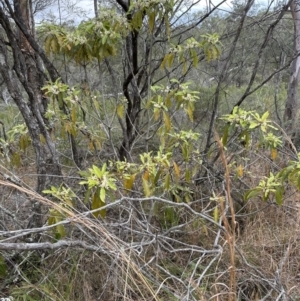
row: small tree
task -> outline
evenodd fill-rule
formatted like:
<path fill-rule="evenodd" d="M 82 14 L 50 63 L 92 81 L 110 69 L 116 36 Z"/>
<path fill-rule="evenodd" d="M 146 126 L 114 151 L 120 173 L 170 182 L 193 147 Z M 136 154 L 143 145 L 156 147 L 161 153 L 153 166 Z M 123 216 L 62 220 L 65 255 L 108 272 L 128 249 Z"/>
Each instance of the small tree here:
<path fill-rule="evenodd" d="M 20 111 L 26 124 L 36 156 L 36 166 L 38 177 L 36 190 L 40 193 L 52 182 L 56 180 L 52 175 L 61 176 L 59 160 L 56 150 L 55 144 L 51 138 L 47 126 L 47 120 L 44 115 L 47 108 L 47 102 L 41 89 L 44 84 L 47 77 L 41 65 L 41 59 L 38 51 L 44 54 L 41 48 L 35 43 L 34 48 L 28 40 L 35 41 L 34 24 L 32 13 L 31 1 L 25 0 L 14 1 L 14 11 L 9 1 L 5 1 L 0 8 L 0 23 L 4 31 L 6 36 L 0 40 L 0 62 L 1 66 L 0 71 L 10 94 Z M 52 77 L 57 77 L 58 73 L 47 59 L 47 66 L 51 68 Z M 7 10 L 13 17 L 17 25 L 15 29 L 6 12 Z M 8 48 L 12 50 L 13 57 L 10 56 Z M 13 67 L 11 68 L 10 60 L 13 59 Z"/>

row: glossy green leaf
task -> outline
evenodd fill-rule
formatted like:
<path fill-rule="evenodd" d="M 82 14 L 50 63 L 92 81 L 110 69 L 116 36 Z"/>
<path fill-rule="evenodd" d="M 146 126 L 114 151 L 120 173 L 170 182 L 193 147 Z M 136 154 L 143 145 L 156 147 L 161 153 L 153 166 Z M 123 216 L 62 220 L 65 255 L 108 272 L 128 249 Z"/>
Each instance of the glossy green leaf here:
<path fill-rule="evenodd" d="M 244 198 L 246 199 L 244 200 L 248 200 L 255 197 L 259 196 L 261 192 L 260 189 L 252 189 L 250 190 L 246 193 Z"/>
<path fill-rule="evenodd" d="M 264 113 L 261 118 L 262 121 L 266 121 L 269 116 L 269 112 L 268 111 Z"/>
<path fill-rule="evenodd" d="M 95 174 L 98 178 L 102 178 L 103 174 L 102 171 L 96 166 L 94 164 L 92 169 Z"/>
<path fill-rule="evenodd" d="M 171 180 L 170 173 L 168 172 L 165 177 L 164 188 L 164 189 L 168 191 L 170 188 L 170 184 Z"/>
<path fill-rule="evenodd" d="M 100 192 L 98 188 L 97 190 L 94 194 L 92 198 L 92 202 L 91 209 L 93 210 L 101 208 L 104 206 L 105 206 L 105 202 L 102 201 L 100 197 Z M 107 217 L 106 216 L 106 209 L 102 209 L 104 210 L 100 210 L 92 214 L 97 218 L 99 215 L 103 218 Z"/>
<path fill-rule="evenodd" d="M 103 203 L 105 203 L 105 201 L 106 193 L 105 188 L 101 187 L 100 190 L 100 198 Z"/>
<path fill-rule="evenodd" d="M 291 165 L 285 168 L 279 173 L 279 177 L 280 177 L 282 182 L 286 181 L 289 176 L 294 169 L 294 167 L 295 166 Z"/>
<path fill-rule="evenodd" d="M 222 138 L 221 139 L 223 146 L 225 147 L 227 144 L 229 134 L 229 130 L 231 125 L 229 124 L 227 124 L 224 129 Z"/>
<path fill-rule="evenodd" d="M 142 178 L 142 182 L 144 193 L 145 196 L 148 197 L 151 195 L 151 191 L 150 189 L 149 182 L 146 180 L 148 179 Z"/>
<path fill-rule="evenodd" d="M 277 187 L 275 194 L 276 203 L 279 205 L 282 205 L 283 203 L 283 196 L 284 190 L 283 186 L 278 186 L 280 187 Z"/>
<path fill-rule="evenodd" d="M 219 210 L 217 205 L 214 209 L 213 214 L 213 218 L 215 222 L 218 222 L 219 220 Z"/>

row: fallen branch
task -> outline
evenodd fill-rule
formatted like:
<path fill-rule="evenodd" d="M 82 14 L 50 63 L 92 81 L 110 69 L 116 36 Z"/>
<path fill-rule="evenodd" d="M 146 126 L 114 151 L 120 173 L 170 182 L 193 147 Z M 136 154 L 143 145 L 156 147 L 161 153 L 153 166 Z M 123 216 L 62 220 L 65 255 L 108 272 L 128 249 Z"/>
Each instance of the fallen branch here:
<path fill-rule="evenodd" d="M 87 242 L 77 240 L 77 241 L 60 240 L 60 241 L 53 243 L 49 242 L 37 243 L 0 243 L 0 250 L 27 250 L 25 251 L 32 250 L 37 250 L 52 249 L 50 250 L 68 247 L 79 247 L 88 250 L 96 252 L 104 252 L 104 250 L 98 246 L 91 245 L 86 243 Z M 106 249 L 105 252 L 107 252 Z"/>

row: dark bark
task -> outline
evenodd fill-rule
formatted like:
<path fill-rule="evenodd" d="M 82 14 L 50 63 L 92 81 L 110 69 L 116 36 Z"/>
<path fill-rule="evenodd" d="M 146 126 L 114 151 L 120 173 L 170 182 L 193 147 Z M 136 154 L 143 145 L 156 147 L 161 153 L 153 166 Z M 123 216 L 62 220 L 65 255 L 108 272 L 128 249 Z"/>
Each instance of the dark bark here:
<path fill-rule="evenodd" d="M 137 80 L 137 76 L 139 71 L 138 60 L 138 40 L 139 36 L 138 31 L 134 30 L 126 39 L 126 64 L 127 68 L 125 68 L 128 74 L 126 78 L 123 83 L 123 92 L 127 102 L 126 118 L 125 119 L 126 129 L 122 144 L 119 151 L 119 156 L 121 160 L 130 160 L 130 150 L 138 132 L 139 124 L 139 120 L 138 116 L 140 112 L 141 108 L 141 97 L 139 92 L 139 88 Z M 131 18 L 130 14 L 127 18 Z"/>
<path fill-rule="evenodd" d="M 125 120 L 125 132 L 122 123 L 123 136 L 123 140 L 119 150 L 119 156 L 121 160 L 130 160 L 132 146 L 140 132 L 140 118 L 142 97 L 145 97 L 149 92 L 155 74 L 161 64 L 162 59 L 152 60 L 152 51 L 154 46 L 163 45 L 168 42 L 169 37 L 163 34 L 165 27 L 165 18 L 163 17 L 160 22 L 156 22 L 152 35 L 147 34 L 147 37 L 143 40 L 140 35 L 138 30 L 134 31 L 126 38 L 125 47 L 125 79 L 123 83 L 123 93 L 127 101 L 126 115 Z M 171 35 L 171 38 L 178 38 L 202 22 L 218 8 L 226 0 L 223 0 L 201 18 L 189 26 L 185 27 L 182 31 L 178 30 Z M 178 6 L 175 5 L 173 14 L 170 18 L 170 23 L 174 24 L 181 18 L 192 8 L 194 4 L 187 8 L 185 12 L 179 12 L 180 3 Z M 130 1 L 116 0 L 120 7 L 126 15 L 128 21 L 130 22 L 134 12 L 128 14 Z M 160 81 L 164 78 L 168 77 L 168 73 L 157 80 Z M 138 50 L 144 52 L 138 55 Z"/>
<path fill-rule="evenodd" d="M 14 101 L 18 107 L 22 115 L 28 129 L 32 142 L 36 157 L 36 167 L 38 176 L 36 189 L 40 194 L 47 187 L 53 183 L 58 181 L 60 179 L 52 176 L 61 176 L 61 171 L 57 155 L 55 151 L 55 146 L 52 141 L 48 139 L 47 143 L 43 144 L 41 141 L 41 135 L 46 131 L 46 127 L 41 116 L 38 118 L 36 114 L 41 115 L 37 110 L 36 106 L 32 109 L 30 106 L 31 103 L 25 100 L 19 88 L 18 80 L 14 75 L 14 73 L 9 66 L 6 47 L 1 41 L 0 43 L 0 72 L 2 77 L 5 81 L 9 92 Z"/>
<path fill-rule="evenodd" d="M 98 12 L 98 1 L 96 0 L 94 0 L 94 10 L 95 16 L 97 19 L 99 15 Z"/>
<path fill-rule="evenodd" d="M 41 91 L 41 87 L 44 86 L 46 80 L 50 80 L 49 79 L 42 65 L 43 63 L 50 77 L 51 81 L 55 81 L 61 77 L 54 66 L 47 57 L 44 51 L 36 41 L 34 30 L 34 20 L 32 19 L 31 6 L 31 1 L 27 0 L 14 0 L 14 11 L 9 2 L 5 0 L 6 5 L 11 17 L 17 25 L 18 31 L 18 35 L 14 37 L 15 34 L 11 28 L 7 17 L 2 9 L 0 11 L 0 17 L 6 25 L 4 29 L 9 32 L 11 38 L 9 38 L 11 47 L 15 49 L 14 47 L 19 48 L 21 55 L 15 55 L 18 51 L 14 51 L 14 68 L 19 79 L 28 94 L 31 110 L 36 111 L 35 115 L 36 115 L 39 121 L 41 116 L 43 120 L 40 124 L 42 133 L 47 142 L 48 146 L 51 144 L 51 139 L 45 125 L 47 125 L 48 121 L 44 116 L 48 102 Z M 70 137 L 70 141 L 74 162 L 79 168 L 81 165 L 81 161 L 78 155 L 78 152 L 74 137 Z M 60 108 L 68 117 L 69 115 L 68 109 L 65 104 Z M 55 153 L 51 150 L 52 155 Z M 27 77 L 23 76 L 27 73 Z"/>
<path fill-rule="evenodd" d="M 18 107 L 23 117 L 29 132 L 36 157 L 36 167 L 38 176 L 36 189 L 40 194 L 47 186 L 56 184 L 60 181 L 61 171 L 58 156 L 56 152 L 55 145 L 50 136 L 43 115 L 45 111 L 44 102 L 44 98 L 41 89 L 44 83 L 45 76 L 42 72 L 38 60 L 38 56 L 28 41 L 23 32 L 13 30 L 9 21 L 8 17 L 0 7 L 0 23 L 4 30 L 12 50 L 13 58 L 13 67 L 10 66 L 8 57 L 7 46 L 2 40 L 0 43 L 0 71 L 9 92 L 12 98 Z M 16 6 L 16 10 L 22 19 L 28 20 L 22 24 L 30 27 L 32 23 L 29 4 L 28 0 L 20 0 Z M 27 99 L 25 99 L 19 84 L 20 82 L 27 95 Z M 45 143 L 40 140 L 43 135 Z M 30 33 L 30 28 L 28 28 L 26 33 Z"/>
<path fill-rule="evenodd" d="M 137 30 L 132 31 L 130 35 L 126 38 L 125 49 L 126 56 L 125 67 L 125 71 L 127 74 L 123 83 L 123 92 L 127 102 L 127 107 L 125 121 L 125 131 L 123 123 L 121 124 L 123 131 L 123 140 L 119 152 L 119 156 L 121 160 L 130 160 L 130 154 L 132 146 L 139 133 L 140 122 L 140 118 L 142 95 L 145 96 L 151 84 L 155 71 L 158 69 L 161 62 L 160 62 L 151 67 L 151 50 L 155 43 L 155 39 L 161 32 L 164 26 L 164 22 L 162 20 L 156 28 L 153 36 L 149 37 L 144 41 L 141 39 Z M 128 11 L 128 6 L 124 1 L 118 0 L 117 1 L 123 9 L 125 13 Z M 132 17 L 131 13 L 126 15 L 129 23 Z M 142 55 L 138 53 L 138 50 L 143 48 L 145 49 Z M 139 44 L 145 43 L 144 47 Z M 141 61 L 139 63 L 139 56 Z"/>
<path fill-rule="evenodd" d="M 25 23 L 22 16 L 22 12 L 20 6 L 20 1 L 18 0 L 14 0 L 15 11 L 11 6 L 9 0 L 4 0 L 8 11 L 10 15 L 10 16 L 14 21 L 32 48 L 35 52 L 40 57 L 48 72 L 51 80 L 53 81 L 57 80 L 60 76 L 58 72 L 54 66 L 48 58 L 45 53 L 41 46 L 38 44 L 34 37 L 30 32 L 26 25 L 26 21 Z M 6 17 L 4 11 L 1 7 L 0 10 L 0 18 L 2 18 L 2 16 Z"/>

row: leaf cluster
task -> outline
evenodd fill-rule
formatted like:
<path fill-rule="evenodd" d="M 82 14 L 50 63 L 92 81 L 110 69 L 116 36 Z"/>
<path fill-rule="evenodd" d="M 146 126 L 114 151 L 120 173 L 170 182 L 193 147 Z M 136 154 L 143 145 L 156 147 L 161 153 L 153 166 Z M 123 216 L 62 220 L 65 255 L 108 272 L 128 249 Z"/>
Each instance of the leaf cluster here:
<path fill-rule="evenodd" d="M 248 147 L 250 143 L 251 135 L 255 130 L 258 130 L 261 138 L 260 144 L 266 147 L 274 149 L 282 144 L 280 137 L 275 135 L 270 131 L 277 131 L 276 127 L 272 125 L 272 122 L 269 118 L 269 112 L 265 112 L 261 117 L 256 111 L 246 111 L 238 107 L 235 107 L 232 113 L 219 118 L 227 122 L 223 133 L 222 140 L 223 145 L 226 146 L 228 141 L 229 134 L 237 130 L 239 133 L 238 138 Z"/>
<path fill-rule="evenodd" d="M 106 57 L 111 56 L 116 54 L 120 39 L 128 34 L 130 26 L 126 19 L 112 10 L 103 10 L 98 18 L 82 22 L 74 31 L 59 25 L 44 23 L 39 27 L 39 31 L 44 38 L 44 44 L 45 50 L 48 55 L 53 54 L 63 54 L 73 59 L 78 63 L 83 62 L 89 62 L 95 59 L 101 60 Z"/>
<path fill-rule="evenodd" d="M 92 202 L 91 206 L 92 210 L 97 209 L 101 209 L 101 207 L 105 206 L 106 202 L 106 196 L 109 191 L 113 191 L 117 189 L 116 183 L 115 185 L 116 180 L 112 174 L 107 170 L 107 166 L 108 165 L 104 164 L 101 169 L 94 165 L 87 171 L 80 171 L 79 174 L 85 179 L 78 184 L 83 185 L 87 185 L 87 190 L 85 199 L 85 203 L 89 201 L 90 195 L 92 198 Z M 96 218 L 100 215 L 104 218 L 106 214 L 106 210 L 100 210 L 93 213 Z"/>
<path fill-rule="evenodd" d="M 171 45 L 169 53 L 165 56 L 161 64 L 161 68 L 170 68 L 173 66 L 175 57 L 178 57 L 178 62 L 183 64 L 183 73 L 185 74 L 187 71 L 187 65 L 189 61 L 193 61 L 193 67 L 197 68 L 199 61 L 199 50 L 202 50 L 208 62 L 219 59 L 221 54 L 221 47 L 222 45 L 219 39 L 219 35 L 215 33 L 213 34 L 209 34 L 201 35 L 201 40 L 199 41 L 192 37 L 186 40 L 185 43 L 176 45 Z"/>

